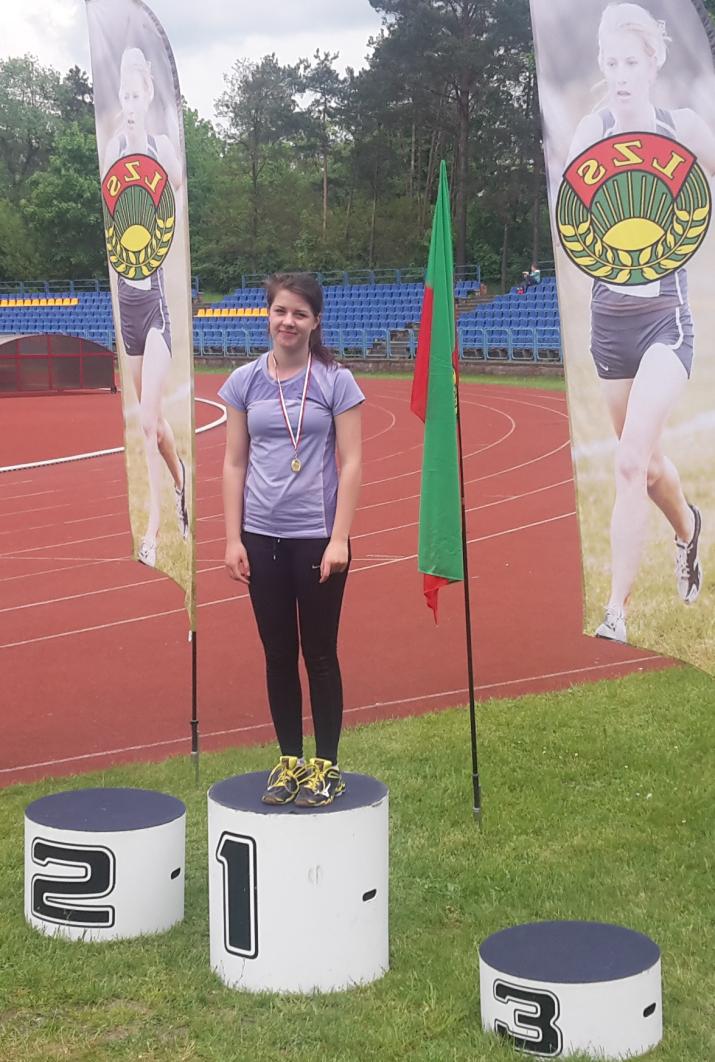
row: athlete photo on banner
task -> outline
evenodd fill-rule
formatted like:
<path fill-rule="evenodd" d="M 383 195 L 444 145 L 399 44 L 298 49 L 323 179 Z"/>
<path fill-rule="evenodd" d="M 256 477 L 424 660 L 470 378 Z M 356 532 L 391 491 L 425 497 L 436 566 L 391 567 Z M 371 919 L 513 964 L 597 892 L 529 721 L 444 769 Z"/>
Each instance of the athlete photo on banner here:
<path fill-rule="evenodd" d="M 147 566 L 160 568 L 192 595 L 193 565 L 192 521 L 193 417 L 193 337 L 187 221 L 186 176 L 180 97 L 172 55 L 162 29 L 146 6 L 137 0 L 87 0 L 103 215 L 122 385 L 130 513 L 136 558 Z"/>
<path fill-rule="evenodd" d="M 586 633 L 618 642 L 627 642 L 689 661 L 711 673 L 715 673 L 715 356 L 715 235 L 712 224 L 712 178 L 715 173 L 715 69 L 699 0 L 644 0 L 640 4 L 592 0 L 531 0 L 582 548 Z"/>

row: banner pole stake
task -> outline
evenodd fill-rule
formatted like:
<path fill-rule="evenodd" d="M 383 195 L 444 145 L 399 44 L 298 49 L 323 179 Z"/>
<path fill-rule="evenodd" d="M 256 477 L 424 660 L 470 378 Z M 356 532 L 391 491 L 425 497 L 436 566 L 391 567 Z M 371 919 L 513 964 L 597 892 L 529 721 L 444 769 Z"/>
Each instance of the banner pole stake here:
<path fill-rule="evenodd" d="M 191 758 L 194 764 L 195 784 L 199 784 L 200 753 L 199 746 L 199 729 L 197 687 L 197 630 L 192 630 L 188 636 L 191 643 L 192 669 L 192 705 L 191 728 Z"/>
<path fill-rule="evenodd" d="M 481 794 L 478 764 L 478 745 L 473 657 L 468 556 L 464 483 L 463 456 L 459 394 L 459 375 L 455 367 L 455 393 L 459 465 L 463 561 L 466 646 L 469 697 L 472 769 L 473 803 L 473 814 L 481 827 Z"/>

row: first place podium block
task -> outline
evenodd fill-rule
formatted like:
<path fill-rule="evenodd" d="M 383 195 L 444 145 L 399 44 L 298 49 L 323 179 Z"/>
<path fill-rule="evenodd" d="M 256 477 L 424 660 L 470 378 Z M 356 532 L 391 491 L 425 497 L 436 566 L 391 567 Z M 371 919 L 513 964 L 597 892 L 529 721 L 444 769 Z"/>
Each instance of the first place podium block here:
<path fill-rule="evenodd" d="M 25 811 L 25 917 L 29 924 L 44 933 L 74 940 L 106 941 L 163 932 L 184 918 L 185 839 L 186 809 L 182 801 L 160 792 L 129 788 L 87 788 L 58 793 L 35 800 Z"/>
<path fill-rule="evenodd" d="M 210 960 L 212 967 L 227 986 L 254 992 L 301 993 L 337 991 L 376 980 L 388 970 L 388 790 L 382 783 L 366 775 L 345 774 L 346 793 L 323 808 L 300 808 L 292 804 L 276 807 L 261 803 L 267 775 L 262 772 L 231 777 L 215 784 L 208 792 Z"/>
<path fill-rule="evenodd" d="M 662 1038 L 661 960 L 658 946 L 645 935 L 620 926 L 593 922 L 559 921 L 517 925 L 487 937 L 479 949 L 481 1012 L 484 1029 L 508 1037 L 521 1052 L 542 1058 L 566 1057 L 579 1052 L 597 1060 L 618 1060 L 639 1057 L 654 1048 Z"/>

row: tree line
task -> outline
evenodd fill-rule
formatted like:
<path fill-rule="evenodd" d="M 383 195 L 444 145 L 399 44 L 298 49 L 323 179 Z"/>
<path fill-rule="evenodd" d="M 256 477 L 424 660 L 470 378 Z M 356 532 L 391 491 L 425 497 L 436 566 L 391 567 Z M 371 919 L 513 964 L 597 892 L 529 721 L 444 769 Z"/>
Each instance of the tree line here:
<path fill-rule="evenodd" d="M 228 290 L 244 275 L 291 267 L 321 271 L 424 265 L 440 158 L 448 161 L 452 195 L 456 265 L 479 262 L 488 281 L 505 286 L 531 261 L 552 259 L 546 202 L 539 111 L 528 0 L 369 0 L 385 16 L 381 33 L 370 41 L 371 54 L 366 68 L 339 73 L 336 53 L 319 52 L 292 65 L 281 65 L 273 53 L 255 61 L 237 60 L 229 72 L 212 121 L 201 118 L 187 101 L 184 108 L 193 271 L 207 289 Z M 106 275 L 91 83 L 77 66 L 62 74 L 26 55 L 0 61 L 0 279 Z M 715 0 L 703 0 L 713 14 Z"/>

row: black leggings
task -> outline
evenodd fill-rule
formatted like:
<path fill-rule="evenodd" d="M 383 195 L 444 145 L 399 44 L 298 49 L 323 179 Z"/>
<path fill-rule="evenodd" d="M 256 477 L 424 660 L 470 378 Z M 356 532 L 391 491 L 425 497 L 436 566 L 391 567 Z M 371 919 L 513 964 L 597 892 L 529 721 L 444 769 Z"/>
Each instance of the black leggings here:
<path fill-rule="evenodd" d="M 303 751 L 302 700 L 298 666 L 299 640 L 308 675 L 317 756 L 337 763 L 343 704 L 341 675 L 337 655 L 338 627 L 347 571 L 332 574 L 325 583 L 320 584 L 320 562 L 329 539 L 284 539 L 244 532 L 243 537 L 250 565 L 250 596 L 266 658 L 267 688 L 271 713 L 282 755 L 302 756 Z"/>

